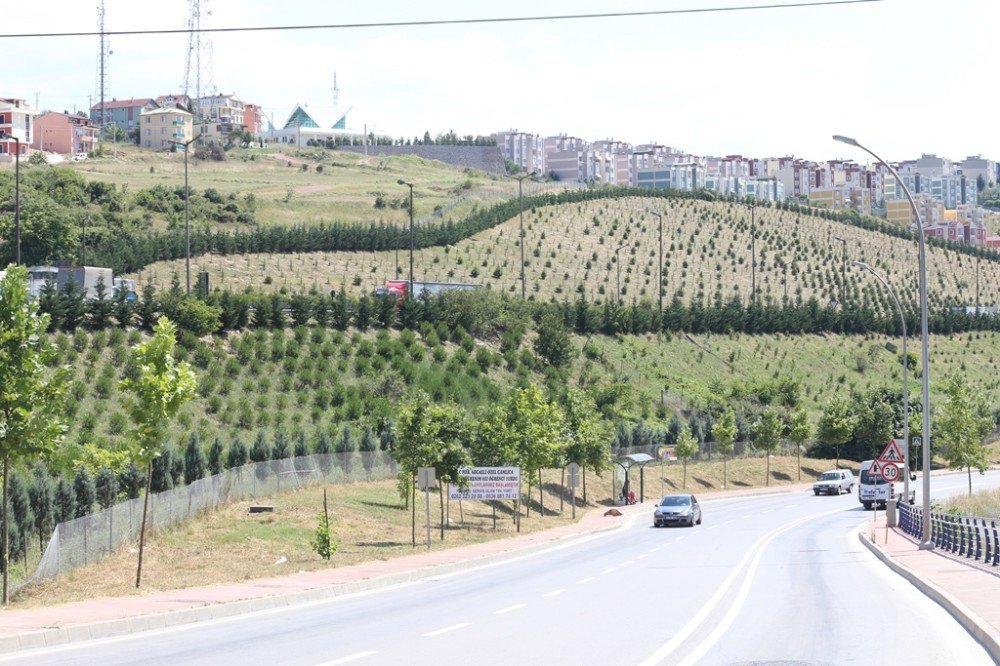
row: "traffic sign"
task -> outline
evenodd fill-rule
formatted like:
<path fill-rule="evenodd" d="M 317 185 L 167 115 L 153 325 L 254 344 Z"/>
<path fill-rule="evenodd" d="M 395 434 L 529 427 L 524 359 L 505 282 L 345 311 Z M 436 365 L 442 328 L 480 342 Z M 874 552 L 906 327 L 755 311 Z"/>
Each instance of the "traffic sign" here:
<path fill-rule="evenodd" d="M 884 463 L 904 463 L 905 460 L 902 448 L 905 444 L 904 440 L 892 439 L 881 454 L 878 460 Z"/>
<path fill-rule="evenodd" d="M 878 460 L 874 460 L 872 464 L 867 471 L 868 475 L 876 479 L 882 477 L 882 466 Z"/>
<path fill-rule="evenodd" d="M 887 482 L 892 483 L 898 480 L 900 473 L 900 468 L 894 464 L 886 464 L 882 466 L 881 473 L 882 476 Z"/>

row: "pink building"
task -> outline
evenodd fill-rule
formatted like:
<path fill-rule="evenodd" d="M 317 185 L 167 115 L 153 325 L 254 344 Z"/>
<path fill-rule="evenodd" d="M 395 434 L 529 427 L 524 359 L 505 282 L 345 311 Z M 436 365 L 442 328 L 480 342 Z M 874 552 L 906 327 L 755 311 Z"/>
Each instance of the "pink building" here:
<path fill-rule="evenodd" d="M 249 103 L 244 103 L 244 118 L 243 122 L 246 130 L 255 136 L 259 135 L 264 131 L 263 122 L 264 117 L 262 109 L 259 104 Z"/>
<path fill-rule="evenodd" d="M 91 153 L 96 142 L 96 128 L 90 119 L 79 115 L 53 112 L 47 112 L 34 119 L 34 133 L 31 144 L 33 149 L 63 154 Z"/>

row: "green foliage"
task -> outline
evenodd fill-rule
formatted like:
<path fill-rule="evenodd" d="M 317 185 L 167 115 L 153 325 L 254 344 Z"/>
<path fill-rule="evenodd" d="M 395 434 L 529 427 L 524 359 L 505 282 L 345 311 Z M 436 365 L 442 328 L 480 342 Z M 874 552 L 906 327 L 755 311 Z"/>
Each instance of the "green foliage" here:
<path fill-rule="evenodd" d="M 585 393 L 577 389 L 568 389 L 563 406 L 565 418 L 567 444 L 565 452 L 566 462 L 574 462 L 599 474 L 610 468 L 611 462 L 610 442 L 611 438 L 611 424 L 601 418 L 593 399 Z"/>
<path fill-rule="evenodd" d="M 969 476 L 969 493 L 971 496 L 971 471 L 973 467 L 983 473 L 989 468 L 990 462 L 982 439 L 994 429 L 994 423 L 987 404 L 982 395 L 972 390 L 962 376 L 954 372 L 946 379 L 944 389 L 945 399 L 939 410 L 932 414 L 933 435 L 932 440 L 947 459 L 949 466 L 955 469 L 967 469 Z"/>
<path fill-rule="evenodd" d="M 683 461 L 684 468 L 683 477 L 683 487 L 686 488 L 686 471 L 687 461 L 699 452 L 699 444 L 697 439 L 693 436 L 687 423 L 682 423 L 675 447 L 675 452 L 679 458 Z"/>
<path fill-rule="evenodd" d="M 537 335 L 534 345 L 535 352 L 547 363 L 556 368 L 563 368 L 571 362 L 576 353 L 571 337 L 561 318 L 554 311 L 543 314 L 537 329 Z"/>
<path fill-rule="evenodd" d="M 711 429 L 711 434 L 716 446 L 717 450 L 724 455 L 731 455 L 734 449 L 734 444 L 737 434 L 737 427 L 734 413 L 731 409 L 727 409 L 713 425 Z"/>

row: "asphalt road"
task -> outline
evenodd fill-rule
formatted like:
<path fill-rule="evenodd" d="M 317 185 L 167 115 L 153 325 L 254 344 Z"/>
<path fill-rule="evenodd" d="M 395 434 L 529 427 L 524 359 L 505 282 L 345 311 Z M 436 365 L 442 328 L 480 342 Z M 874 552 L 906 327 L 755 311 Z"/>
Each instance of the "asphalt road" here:
<path fill-rule="evenodd" d="M 818 497 L 806 492 L 704 502 L 704 524 L 693 528 L 651 528 L 652 504 L 625 529 L 585 538 L 543 552 L 487 566 L 348 597 L 199 624 L 0 657 L 0 664 L 199 664 L 248 666 L 252 664 L 325 665 L 438 664 L 456 661 L 479 664 L 789 664 L 991 664 L 988 655 L 950 615 L 880 563 L 857 541 L 856 529 L 872 515 L 857 503 L 856 494 Z M 937 497 L 965 490 L 965 476 L 935 477 L 932 492 Z M 1000 471 L 973 478 L 974 488 L 1000 485 Z"/>

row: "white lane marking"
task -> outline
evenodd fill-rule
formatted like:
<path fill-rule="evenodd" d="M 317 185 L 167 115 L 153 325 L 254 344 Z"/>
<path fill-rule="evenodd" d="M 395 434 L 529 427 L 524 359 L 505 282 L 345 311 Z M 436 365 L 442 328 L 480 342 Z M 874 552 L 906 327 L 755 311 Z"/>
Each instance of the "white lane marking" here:
<path fill-rule="evenodd" d="M 629 560 L 620 564 L 620 566 L 625 567 L 623 566 L 628 566 L 632 564 L 633 564 L 633 560 Z"/>
<path fill-rule="evenodd" d="M 734 519 L 729 519 L 731 520 L 728 520 L 721 524 L 726 525 L 734 522 Z"/>
<path fill-rule="evenodd" d="M 547 593 L 542 596 L 547 597 L 553 597 L 563 593 L 566 591 L 565 588 L 560 588 Z"/>
<path fill-rule="evenodd" d="M 682 540 L 686 537 L 683 536 L 680 536 L 676 538 L 677 541 Z"/>
<path fill-rule="evenodd" d="M 595 578 L 591 576 L 592 577 L 587 577 L 576 582 L 578 583 L 575 584 L 580 584 L 580 585 L 588 583 L 594 580 L 595 580 Z"/>
<path fill-rule="evenodd" d="M 611 567 L 607 569 L 606 569 L 600 573 L 604 574 L 608 574 L 614 572 L 616 569 L 616 567 Z"/>
<path fill-rule="evenodd" d="M 712 530 L 717 528 L 719 526 L 717 525 L 712 525 L 714 526 L 710 526 L 703 528 L 706 530 Z"/>
<path fill-rule="evenodd" d="M 454 631 L 471 625 L 471 622 L 463 622 L 465 623 L 460 623 L 422 634 L 423 637 L 431 637 Z"/>
<path fill-rule="evenodd" d="M 781 533 L 802 523 L 815 519 L 843 511 L 841 508 L 823 513 L 805 517 L 790 522 L 764 535 L 753 544 L 711 597 L 683 628 L 668 641 L 647 658 L 641 662 L 640 666 L 650 666 L 660 663 L 668 657 L 693 633 L 701 626 L 726 594 L 746 565 L 758 552 L 762 552 L 772 539 Z"/>
<path fill-rule="evenodd" d="M 649 553 L 653 553 L 658 551 L 660 547 L 655 547 L 651 549 L 650 548 Z"/>
<path fill-rule="evenodd" d="M 495 614 L 504 614 L 526 607 L 526 604 L 520 603 L 495 611 Z"/>
<path fill-rule="evenodd" d="M 377 651 L 366 651 L 357 653 L 333 660 L 314 665 L 317 666 L 334 666 L 347 663 L 370 656 L 377 654 Z"/>
<path fill-rule="evenodd" d="M 771 509 L 769 510 L 763 511 L 762 514 L 768 514 L 773 512 L 774 510 L 775 509 Z"/>
<path fill-rule="evenodd" d="M 648 555 L 644 553 L 637 556 L 637 559 L 644 559 Z"/>

